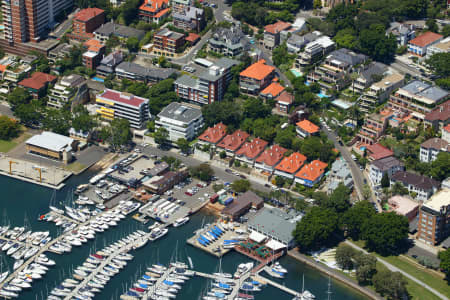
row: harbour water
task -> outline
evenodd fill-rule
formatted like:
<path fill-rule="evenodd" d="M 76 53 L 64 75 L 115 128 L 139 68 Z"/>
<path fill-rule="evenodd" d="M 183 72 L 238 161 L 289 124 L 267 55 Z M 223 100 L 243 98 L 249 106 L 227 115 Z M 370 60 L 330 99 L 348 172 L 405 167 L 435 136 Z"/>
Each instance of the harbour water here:
<path fill-rule="evenodd" d="M 175 247 L 179 258 L 187 262 L 187 256 L 191 257 L 195 271 L 210 273 L 218 271 L 219 259 L 186 244 L 186 240 L 196 229 L 200 228 L 202 223 L 210 223 L 214 220 L 214 216 L 203 213 L 198 213 L 192 217 L 188 223 L 178 228 L 171 228 L 166 236 L 135 251 L 129 252 L 136 257 L 116 276 L 112 278 L 101 293 L 97 295 L 95 299 L 117 299 L 137 278 L 143 274 L 146 267 L 158 262 L 167 265 L 175 254 Z M 1 225 L 8 221 L 12 226 L 23 226 L 25 218 L 34 231 L 50 231 L 52 238 L 58 234 L 56 225 L 38 220 L 39 215 L 48 212 L 48 206 L 54 192 L 50 189 L 3 176 L 0 176 L 1 202 L 0 200 Z M 80 247 L 74 247 L 71 253 L 62 255 L 48 254 L 49 258 L 56 261 L 56 265 L 40 280 L 34 281 L 31 289 L 23 291 L 20 295 L 19 299 L 29 300 L 46 299 L 48 292 L 65 279 L 70 277 L 71 271 L 85 260 L 89 253 L 99 249 L 117 240 L 138 229 L 144 230 L 151 222 L 144 226 L 128 216 L 125 220 L 121 221 L 118 226 L 96 235 L 96 239 L 87 243 Z M 304 265 L 285 255 L 280 262 L 289 272 L 285 279 L 275 281 L 280 282 L 290 288 L 300 290 L 304 273 L 305 288 L 315 294 L 317 299 L 327 299 L 328 278 L 317 271 Z M 176 299 L 201 299 L 200 295 L 207 287 L 208 283 L 207 279 L 195 277 L 185 284 Z M 336 281 L 331 280 L 331 299 L 338 300 L 358 300 L 367 298 Z M 86 183 L 93 173 L 86 172 L 82 175 L 70 178 L 63 189 L 56 193 L 56 202 L 63 202 L 70 197 L 70 192 L 79 184 Z M 233 273 L 239 263 L 248 262 L 248 257 L 232 252 L 223 257 L 221 265 L 224 272 Z M 261 292 L 254 295 L 257 300 L 281 299 L 292 299 L 290 295 L 270 286 L 266 286 Z M 13 259 L 3 254 L 2 260 L 7 262 L 11 271 L 13 266 Z"/>

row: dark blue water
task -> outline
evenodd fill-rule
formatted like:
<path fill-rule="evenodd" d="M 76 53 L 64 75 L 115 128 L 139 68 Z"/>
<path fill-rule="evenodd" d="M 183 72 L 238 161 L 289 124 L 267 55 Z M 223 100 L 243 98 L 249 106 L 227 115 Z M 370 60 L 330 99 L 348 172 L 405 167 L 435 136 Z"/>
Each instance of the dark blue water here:
<path fill-rule="evenodd" d="M 143 274 L 146 267 L 156 263 L 168 264 L 176 252 L 178 257 L 187 262 L 187 255 L 192 258 L 195 270 L 210 273 L 218 271 L 219 259 L 186 244 L 186 240 L 204 222 L 208 223 L 214 221 L 214 216 L 203 213 L 198 213 L 184 226 L 177 228 L 170 228 L 169 233 L 163 238 L 140 249 L 131 252 L 135 257 L 123 270 L 111 280 L 102 292 L 94 299 L 117 299 L 135 281 L 137 277 Z M 57 233 L 57 227 L 52 223 L 42 222 L 37 219 L 39 215 L 48 212 L 48 206 L 53 194 L 52 190 L 6 177 L 0 176 L 1 199 L 0 204 L 0 215 L 3 224 L 5 214 L 12 226 L 23 226 L 26 217 L 34 231 L 49 230 L 54 238 Z M 145 229 L 143 225 L 129 217 L 119 223 L 117 227 L 108 229 L 106 232 L 97 234 L 96 239 L 80 247 L 73 247 L 73 251 L 69 254 L 62 255 L 48 254 L 50 258 L 55 260 L 57 264 L 40 280 L 33 283 L 33 288 L 20 294 L 19 300 L 45 299 L 49 291 L 66 278 L 70 277 L 71 270 L 84 262 L 90 252 L 98 250 L 137 229 Z M 279 261 L 289 272 L 287 277 L 281 281 L 288 287 L 300 290 L 303 273 L 305 278 L 305 288 L 309 290 L 316 295 L 316 299 L 327 299 L 327 292 L 328 278 L 317 271 L 286 256 Z M 193 278 L 185 284 L 177 299 L 200 299 L 200 295 L 206 288 L 208 284 L 207 280 L 202 278 Z M 331 299 L 342 300 L 353 300 L 366 298 L 336 281 L 331 280 Z M 70 191 L 79 184 L 86 182 L 94 174 L 86 173 L 80 176 L 69 179 L 65 188 L 55 193 L 58 203 L 70 197 Z M 249 261 L 246 257 L 240 254 L 232 252 L 222 258 L 222 269 L 226 272 L 233 273 L 239 263 Z M 254 296 L 258 300 L 281 299 L 289 299 L 293 297 L 277 289 L 268 286 Z M 12 271 L 13 259 L 4 256 Z"/>

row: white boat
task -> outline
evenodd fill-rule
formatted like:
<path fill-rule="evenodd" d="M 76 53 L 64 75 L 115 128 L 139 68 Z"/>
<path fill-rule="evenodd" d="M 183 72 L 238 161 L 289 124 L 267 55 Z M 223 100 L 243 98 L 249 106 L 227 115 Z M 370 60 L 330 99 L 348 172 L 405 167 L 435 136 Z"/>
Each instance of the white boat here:
<path fill-rule="evenodd" d="M 2 282 L 8 277 L 9 273 L 8 271 L 6 272 L 4 272 L 0 274 L 0 283 Z"/>
<path fill-rule="evenodd" d="M 76 188 L 75 193 L 79 194 L 80 193 L 81 193 L 89 188 L 89 185 L 87 184 L 81 184 Z"/>
<path fill-rule="evenodd" d="M 16 260 L 13 267 L 14 270 L 18 269 L 24 262 L 24 260 L 22 259 L 18 259 L 20 260 Z"/>
<path fill-rule="evenodd" d="M 189 221 L 189 217 L 183 217 L 185 218 L 180 218 L 176 220 L 175 221 L 173 224 L 174 227 L 178 227 L 183 225 Z"/>
<path fill-rule="evenodd" d="M 148 241 L 148 239 L 141 238 L 141 239 L 137 241 L 133 244 L 133 248 L 134 250 L 142 247 L 146 245 Z"/>
<path fill-rule="evenodd" d="M 39 248 L 37 247 L 34 247 L 30 248 L 26 253 L 25 251 L 24 258 L 25 259 L 27 259 L 31 257 L 36 254 L 39 250 Z"/>
<path fill-rule="evenodd" d="M 228 278 L 232 278 L 232 274 L 219 272 L 214 273 L 212 274 L 217 277 Z"/>
<path fill-rule="evenodd" d="M 155 227 L 151 232 L 151 236 L 152 240 L 155 240 L 160 238 L 168 233 L 168 229 L 166 228 Z"/>
<path fill-rule="evenodd" d="M 275 262 L 273 266 L 272 267 L 275 271 L 285 274 L 289 272 L 283 267 L 278 263 L 280 262 Z"/>
<path fill-rule="evenodd" d="M 55 265 L 55 261 L 48 259 L 44 254 L 40 254 L 42 255 L 39 255 L 39 257 L 37 257 L 35 261 L 40 264 L 43 265 L 47 266 L 51 266 Z"/>
<path fill-rule="evenodd" d="M 6 298 L 17 298 L 19 295 L 16 293 L 3 290 L 0 290 L 0 296 Z"/>
<path fill-rule="evenodd" d="M 64 211 L 53 206 L 49 206 L 49 209 L 52 211 L 62 215 L 64 214 Z"/>

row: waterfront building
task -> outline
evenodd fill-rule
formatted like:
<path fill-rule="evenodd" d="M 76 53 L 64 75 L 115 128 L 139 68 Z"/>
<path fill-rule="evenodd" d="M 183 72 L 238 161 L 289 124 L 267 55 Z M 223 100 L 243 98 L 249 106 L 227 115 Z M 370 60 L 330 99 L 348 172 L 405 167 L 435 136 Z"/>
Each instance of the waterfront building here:
<path fill-rule="evenodd" d="M 178 139 L 183 138 L 189 141 L 194 139 L 198 135 L 204 124 L 201 110 L 197 107 L 182 103 L 172 102 L 167 106 L 158 114 L 156 122 L 156 128 L 163 127 L 169 132 L 169 140 L 175 143 Z"/>
<path fill-rule="evenodd" d="M 43 131 L 43 132 L 30 138 L 25 142 L 26 146 L 27 152 L 32 154 L 42 156 L 46 158 L 52 159 L 66 163 L 69 163 L 72 159 L 72 151 L 76 149 L 77 141 L 71 138 L 51 132 L 47 131 Z"/>

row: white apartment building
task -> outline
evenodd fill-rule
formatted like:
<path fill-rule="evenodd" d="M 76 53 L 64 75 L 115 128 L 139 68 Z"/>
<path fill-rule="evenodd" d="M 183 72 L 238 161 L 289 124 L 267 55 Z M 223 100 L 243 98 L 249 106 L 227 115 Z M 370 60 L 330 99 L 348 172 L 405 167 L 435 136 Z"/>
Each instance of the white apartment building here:
<path fill-rule="evenodd" d="M 381 181 L 384 174 L 387 173 L 389 178 L 394 174 L 399 171 L 404 171 L 405 167 L 403 163 L 394 157 L 390 156 L 384 158 L 373 161 L 370 165 L 369 172 L 369 177 L 371 181 L 373 186 L 377 186 L 381 184 Z"/>
<path fill-rule="evenodd" d="M 66 104 L 70 102 L 74 102 L 81 103 L 86 98 L 88 93 L 88 89 L 84 77 L 76 74 L 72 74 L 64 77 L 49 91 L 47 106 L 53 108 L 62 108 Z"/>
<path fill-rule="evenodd" d="M 421 144 L 420 151 L 420 161 L 428 163 L 434 161 L 437 157 L 437 155 L 441 152 L 449 152 L 450 150 L 450 146 L 448 142 L 446 140 L 438 138 L 432 138 L 428 140 Z"/>

